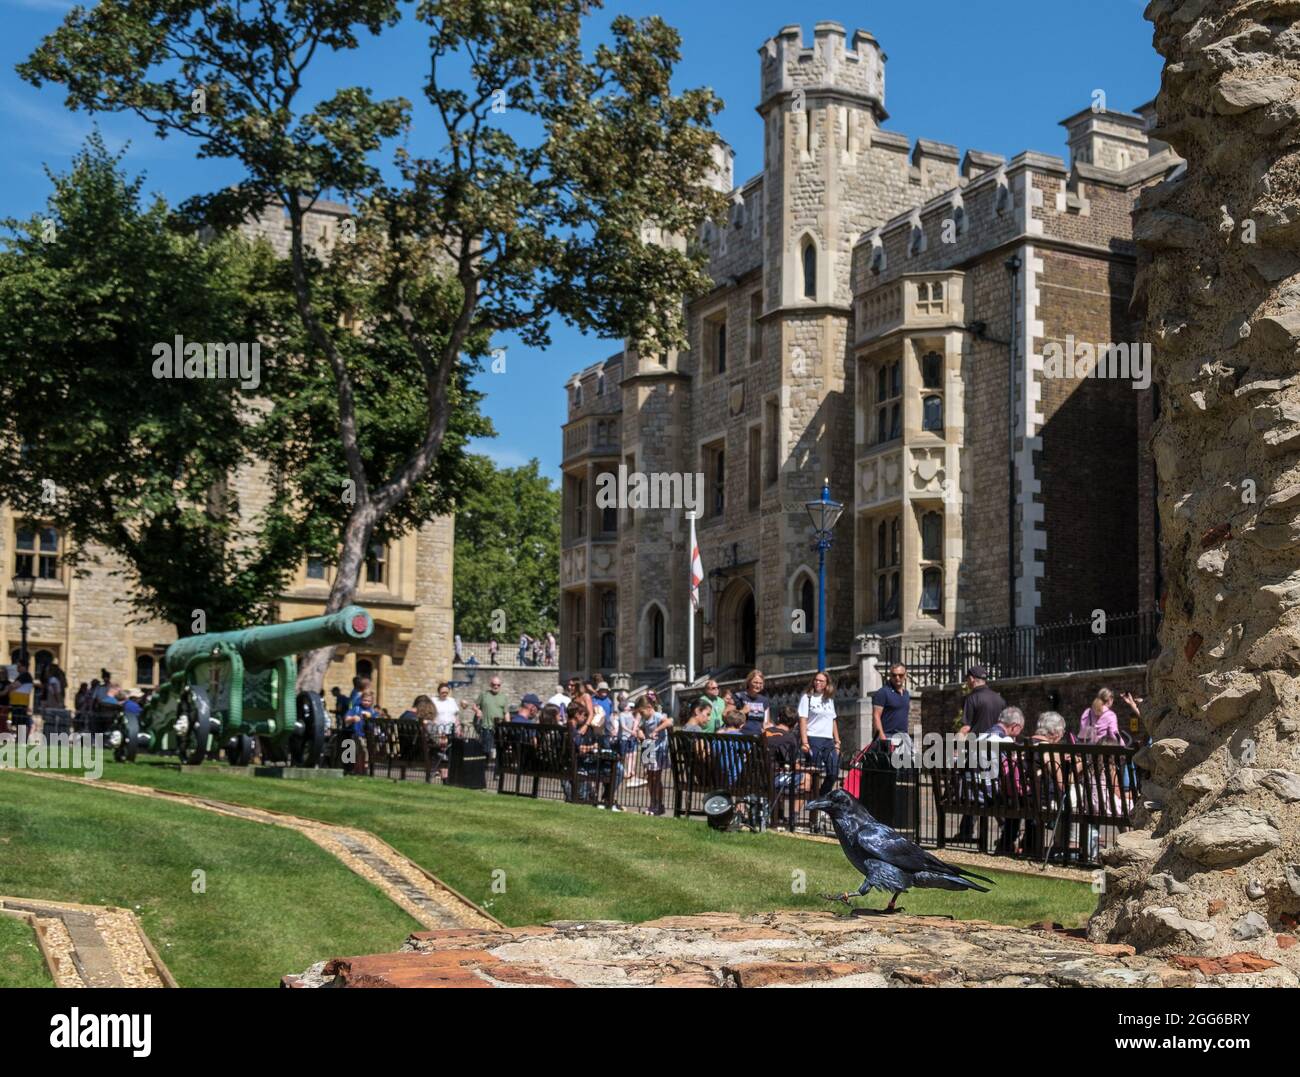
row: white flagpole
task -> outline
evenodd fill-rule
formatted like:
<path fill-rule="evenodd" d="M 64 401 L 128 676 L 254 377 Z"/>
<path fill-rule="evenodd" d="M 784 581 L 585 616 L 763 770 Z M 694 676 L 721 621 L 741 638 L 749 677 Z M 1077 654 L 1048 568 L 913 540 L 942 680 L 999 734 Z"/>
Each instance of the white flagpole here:
<path fill-rule="evenodd" d="M 695 678 L 695 642 L 694 638 L 695 616 L 695 600 L 694 563 L 696 545 L 695 512 L 688 512 L 687 517 L 690 522 L 690 540 L 688 550 L 688 646 L 687 685 L 693 685 Z"/>

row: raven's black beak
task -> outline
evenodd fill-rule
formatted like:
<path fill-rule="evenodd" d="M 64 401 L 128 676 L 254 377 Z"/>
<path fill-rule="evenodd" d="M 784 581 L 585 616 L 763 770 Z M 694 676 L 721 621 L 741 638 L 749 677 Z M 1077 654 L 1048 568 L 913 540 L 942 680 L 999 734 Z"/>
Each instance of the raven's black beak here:
<path fill-rule="evenodd" d="M 820 810 L 824 811 L 832 809 L 834 806 L 831 800 L 827 799 L 819 799 L 808 802 L 806 805 L 807 810 L 816 811 Z"/>

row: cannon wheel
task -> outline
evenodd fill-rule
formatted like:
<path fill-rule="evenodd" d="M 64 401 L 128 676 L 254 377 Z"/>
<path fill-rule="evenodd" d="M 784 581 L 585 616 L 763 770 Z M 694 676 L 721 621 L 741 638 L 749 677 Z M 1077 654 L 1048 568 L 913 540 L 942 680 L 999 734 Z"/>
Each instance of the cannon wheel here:
<path fill-rule="evenodd" d="M 326 719 L 322 700 L 314 693 L 300 692 L 296 700 L 297 721 L 302 725 L 302 732 L 294 734 L 291 747 L 293 761 L 296 766 L 313 767 L 318 765 L 323 754 L 326 732 Z"/>
<path fill-rule="evenodd" d="M 251 737 L 246 734 L 236 734 L 227 742 L 226 749 L 227 761 L 233 766 L 245 766 L 249 764 L 253 756 L 253 742 Z"/>
<path fill-rule="evenodd" d="M 139 719 L 137 715 L 131 714 L 124 714 L 119 721 L 118 728 L 121 739 L 114 749 L 114 759 L 119 762 L 134 762 L 137 754 L 139 731 Z"/>
<path fill-rule="evenodd" d="M 211 728 L 211 716 L 210 705 L 206 694 L 202 689 L 192 686 L 185 689 L 177 709 L 179 715 L 188 716 L 189 726 L 185 735 L 177 738 L 177 750 L 181 763 L 189 765 L 201 764 L 206 756 Z"/>

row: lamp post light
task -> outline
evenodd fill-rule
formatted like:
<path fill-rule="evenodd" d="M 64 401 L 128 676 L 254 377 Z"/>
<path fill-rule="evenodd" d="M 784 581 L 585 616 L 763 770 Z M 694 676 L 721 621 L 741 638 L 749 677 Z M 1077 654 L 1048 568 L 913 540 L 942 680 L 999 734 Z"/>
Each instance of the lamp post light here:
<path fill-rule="evenodd" d="M 824 482 L 820 499 L 809 501 L 805 505 L 813 524 L 819 561 L 818 610 L 818 670 L 826 669 L 826 613 L 825 590 L 825 555 L 832 545 L 832 531 L 843 511 L 844 505 L 830 499 L 829 482 L 828 478 Z"/>
<path fill-rule="evenodd" d="M 26 574 L 17 574 L 12 579 L 12 586 L 15 596 L 21 608 L 20 637 L 20 663 L 27 661 L 28 657 L 28 636 L 29 606 L 34 597 L 35 578 Z"/>

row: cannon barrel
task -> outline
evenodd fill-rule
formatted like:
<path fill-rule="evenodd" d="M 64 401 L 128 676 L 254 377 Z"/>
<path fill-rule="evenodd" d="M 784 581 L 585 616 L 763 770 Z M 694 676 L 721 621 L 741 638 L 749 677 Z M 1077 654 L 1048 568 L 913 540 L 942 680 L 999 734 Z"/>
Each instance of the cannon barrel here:
<path fill-rule="evenodd" d="M 334 613 L 290 622 L 187 637 L 172 644 L 167 650 L 165 659 L 168 675 L 182 671 L 193 658 L 209 656 L 215 647 L 222 644 L 238 652 L 246 665 L 255 668 L 266 665 L 278 659 L 321 647 L 362 641 L 373 633 L 373 621 L 368 612 L 359 606 L 352 605 Z"/>

